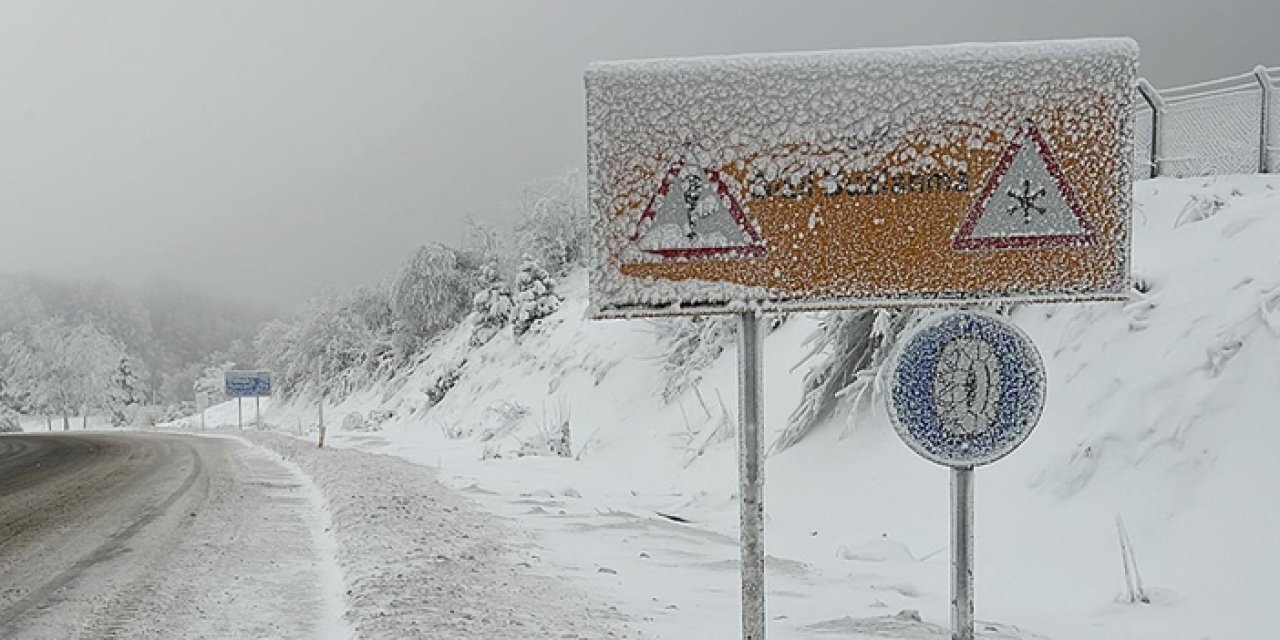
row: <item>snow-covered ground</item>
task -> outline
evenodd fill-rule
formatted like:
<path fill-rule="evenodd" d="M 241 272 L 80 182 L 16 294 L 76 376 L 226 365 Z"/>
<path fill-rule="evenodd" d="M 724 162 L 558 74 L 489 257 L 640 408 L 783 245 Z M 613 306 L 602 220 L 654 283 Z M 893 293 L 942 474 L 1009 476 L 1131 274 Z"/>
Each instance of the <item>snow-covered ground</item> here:
<path fill-rule="evenodd" d="M 1280 375 L 1280 176 L 1238 176 L 1138 182 L 1133 261 L 1141 290 L 1127 303 L 1022 307 L 1013 316 L 1044 352 L 1050 383 L 1044 419 L 1026 444 L 1007 459 L 977 472 L 976 610 L 990 637 L 1124 639 L 1280 638 L 1280 618 L 1270 609 L 1280 568 L 1280 514 L 1267 490 L 1280 484 L 1280 468 L 1271 463 L 1280 444 L 1275 417 Z M 507 330 L 479 349 L 468 347 L 469 323 L 450 333 L 413 374 L 326 407 L 330 445 L 387 453 L 439 470 L 440 479 L 532 533 L 540 551 L 528 550 L 527 571 L 570 578 L 605 602 L 613 602 L 643 633 L 675 640 L 734 637 L 738 625 L 736 462 L 732 431 L 736 409 L 735 353 L 731 346 L 705 371 L 696 391 L 662 402 L 660 322 L 585 320 L 586 275 L 577 272 L 561 284 L 562 309 L 517 342 Z M 771 638 L 941 638 L 948 619 L 948 473 L 915 456 L 896 438 L 878 401 L 851 423 L 847 403 L 796 446 L 770 456 L 767 468 L 768 613 Z M 766 337 L 766 417 L 770 440 L 778 434 L 801 397 L 803 340 L 816 328 L 817 316 L 797 315 Z M 1129 531 L 1150 604 L 1126 604 L 1116 516 Z M 314 400 L 264 408 L 267 422 L 285 431 L 308 431 L 315 423 Z M 379 432 L 348 433 L 337 430 L 346 414 L 393 411 Z M 568 421 L 573 457 L 518 456 L 558 433 Z M 235 402 L 210 409 L 209 424 L 235 424 Z M 427 392 L 448 374 L 458 379 L 434 407 Z"/>
<path fill-rule="evenodd" d="M 523 570 L 539 560 L 539 552 L 503 522 L 474 508 L 464 497 L 438 484 L 428 470 L 401 460 L 350 450 L 319 449 L 297 439 L 250 431 L 243 435 L 287 460 L 313 479 L 325 499 L 334 545 L 329 551 L 336 560 L 347 588 L 346 616 L 358 638 L 412 638 L 459 640 L 570 638 L 586 640 L 635 637 L 615 610 L 564 586 L 560 580 Z"/>

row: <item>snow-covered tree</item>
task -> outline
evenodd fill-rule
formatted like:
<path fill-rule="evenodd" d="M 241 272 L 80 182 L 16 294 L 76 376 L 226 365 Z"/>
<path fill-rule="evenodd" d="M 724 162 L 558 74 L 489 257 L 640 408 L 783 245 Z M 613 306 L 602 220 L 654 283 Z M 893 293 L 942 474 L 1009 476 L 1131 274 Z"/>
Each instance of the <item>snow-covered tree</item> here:
<path fill-rule="evenodd" d="M 259 327 L 262 317 L 257 311 L 210 299 L 180 287 L 157 285 L 139 293 L 130 292 L 101 281 L 62 281 L 40 276 L 0 274 L 0 335 L 12 332 L 29 339 L 31 327 L 50 321 L 57 321 L 68 327 L 91 326 L 122 344 L 148 392 L 176 394 L 169 401 L 189 398 L 191 382 L 213 353 L 244 351 L 236 348 L 236 340 L 247 341 Z"/>
<path fill-rule="evenodd" d="M 554 313 L 558 308 L 561 301 L 554 291 L 555 281 L 538 263 L 532 256 L 525 254 L 516 279 L 516 292 L 514 297 L 513 330 L 517 336 L 524 334 L 532 327 L 533 323 Z"/>
<path fill-rule="evenodd" d="M 120 427 L 130 424 L 137 407 L 144 403 L 145 396 L 140 378 L 135 371 L 131 360 L 127 355 L 121 357 L 116 369 L 111 378 L 111 387 L 107 396 L 106 406 L 112 426 Z"/>
<path fill-rule="evenodd" d="M 574 168 L 557 177 L 528 185 L 521 206 L 522 221 L 515 228 L 516 248 L 520 253 L 533 257 L 553 276 L 562 276 L 570 269 L 582 262 L 586 254 L 588 225 L 586 207 L 585 182 L 581 173 Z"/>
<path fill-rule="evenodd" d="M 881 309 L 849 312 L 832 311 L 824 315 L 817 330 L 805 339 L 807 354 L 796 364 L 797 368 L 812 359 L 819 359 L 804 377 L 802 401 L 788 418 L 788 423 L 773 445 L 774 450 L 786 449 L 803 439 L 811 429 L 829 415 L 843 398 L 851 398 L 853 409 L 850 420 L 880 391 L 876 381 L 898 336 L 916 315 L 909 312 L 892 312 Z"/>
<path fill-rule="evenodd" d="M 112 390 L 112 378 L 120 359 L 124 357 L 124 348 L 121 342 L 98 328 L 86 325 L 80 325 L 71 329 L 66 338 L 66 349 L 67 365 L 72 373 L 72 401 L 82 419 L 82 427 L 87 427 L 88 416 L 106 409 Z"/>
<path fill-rule="evenodd" d="M 477 269 L 466 260 L 461 260 L 458 252 L 439 243 L 421 247 L 392 282 L 390 300 L 397 333 L 402 334 L 402 348 L 416 349 L 422 343 L 461 320 L 471 308 L 475 291 L 478 287 Z M 407 357 L 413 353 L 401 353 L 401 357 Z"/>
<path fill-rule="evenodd" d="M 657 333 L 664 348 L 661 396 L 664 402 L 671 403 L 686 391 L 696 388 L 704 370 L 716 360 L 737 334 L 737 319 L 729 315 L 654 320 L 658 329 Z"/>
<path fill-rule="evenodd" d="M 226 372 L 237 367 L 234 362 L 227 361 L 220 364 L 207 366 L 203 370 L 202 374 L 197 378 L 193 385 L 193 391 L 196 396 L 203 394 L 211 405 L 223 402 L 227 399 L 225 392 L 225 380 Z"/>
<path fill-rule="evenodd" d="M 512 295 L 507 284 L 500 276 L 495 265 L 491 264 L 482 268 L 481 276 L 485 283 L 484 288 L 477 292 L 473 300 L 473 310 L 476 315 L 475 326 L 470 340 L 471 346 L 479 346 L 486 343 L 510 321 L 514 310 Z"/>
<path fill-rule="evenodd" d="M 103 408 L 110 389 L 111 375 L 125 351 L 120 342 L 95 327 L 84 325 L 72 326 L 55 319 L 45 321 L 26 327 L 24 331 L 11 331 L 0 336 L 0 350 L 10 377 L 7 386 L 9 393 L 22 398 L 28 411 L 62 416 L 64 429 L 70 429 L 70 415 L 87 416 L 89 412 Z"/>
<path fill-rule="evenodd" d="M 276 387 L 286 398 L 301 393 L 314 393 L 317 367 L 324 371 L 323 392 L 338 399 L 408 361 L 396 355 L 397 346 L 402 347 L 404 354 L 414 354 L 414 330 L 395 321 L 386 289 L 381 287 L 365 287 L 332 298 L 313 300 L 302 306 L 293 317 L 266 323 L 255 340 L 257 366 L 272 370 L 276 377 Z M 397 344 L 398 337 L 405 337 L 411 344 Z"/>
<path fill-rule="evenodd" d="M 460 251 L 476 264 L 490 266 L 499 274 L 509 274 L 515 271 L 518 255 L 513 252 L 512 246 L 515 241 L 511 230 L 498 228 L 491 223 L 468 217 Z"/>

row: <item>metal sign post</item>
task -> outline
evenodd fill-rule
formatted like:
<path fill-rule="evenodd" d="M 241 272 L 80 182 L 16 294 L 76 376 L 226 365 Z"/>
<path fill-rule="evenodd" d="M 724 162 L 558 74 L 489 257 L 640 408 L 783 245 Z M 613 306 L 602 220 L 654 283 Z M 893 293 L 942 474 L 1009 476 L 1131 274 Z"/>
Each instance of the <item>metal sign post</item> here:
<path fill-rule="evenodd" d="M 952 583 L 951 592 L 953 640 L 974 640 L 973 559 L 973 467 L 954 467 L 951 472 L 951 536 L 952 556 L 951 567 Z"/>
<path fill-rule="evenodd" d="M 765 599 L 764 584 L 765 576 L 763 468 L 764 449 L 761 428 L 763 417 L 761 315 L 756 310 L 739 314 L 740 322 L 739 351 L 739 435 L 738 440 L 739 464 L 741 585 L 742 593 L 742 639 L 747 640 L 765 640 Z"/>
<path fill-rule="evenodd" d="M 896 432 L 911 449 L 928 460 L 951 468 L 951 568 L 952 640 L 974 640 L 973 552 L 974 467 L 1001 459 L 1025 441 L 1038 422 L 1044 401 L 1046 382 L 1043 363 L 1032 341 L 1017 327 L 991 314 L 955 311 L 931 317 L 902 339 L 892 363 L 888 407 Z"/>
<path fill-rule="evenodd" d="M 262 428 L 261 418 L 260 403 L 260 396 L 254 396 L 255 404 L 255 420 L 256 426 L 260 431 Z"/>
<path fill-rule="evenodd" d="M 238 429 L 243 430 L 243 408 L 242 404 L 243 398 L 237 396 L 237 405 L 238 425 Z"/>

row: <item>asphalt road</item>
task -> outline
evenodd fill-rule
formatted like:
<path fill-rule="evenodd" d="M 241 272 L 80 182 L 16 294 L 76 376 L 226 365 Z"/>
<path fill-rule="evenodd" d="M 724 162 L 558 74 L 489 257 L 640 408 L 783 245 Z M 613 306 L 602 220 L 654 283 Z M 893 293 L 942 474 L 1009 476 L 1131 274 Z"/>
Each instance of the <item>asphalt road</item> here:
<path fill-rule="evenodd" d="M 324 591 L 315 541 L 316 506 L 297 475 L 276 459 L 235 439 L 135 433 L 0 434 L 0 638 L 66 639 L 257 638 L 316 638 L 330 635 L 316 626 L 324 619 Z"/>

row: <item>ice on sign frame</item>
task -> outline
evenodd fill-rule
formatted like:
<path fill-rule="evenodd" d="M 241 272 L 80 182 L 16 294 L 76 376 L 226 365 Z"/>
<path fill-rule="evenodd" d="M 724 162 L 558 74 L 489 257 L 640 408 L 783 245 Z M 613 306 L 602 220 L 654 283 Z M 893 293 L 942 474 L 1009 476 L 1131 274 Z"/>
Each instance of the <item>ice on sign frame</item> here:
<path fill-rule="evenodd" d="M 1122 299 L 1129 289 L 1133 116 L 1137 45 L 1129 39 L 1086 40 L 598 63 L 585 73 L 590 205 L 592 220 L 591 303 L 594 317 L 732 312 L 751 307 L 792 310 L 947 304 L 992 300 L 1053 301 Z"/>

